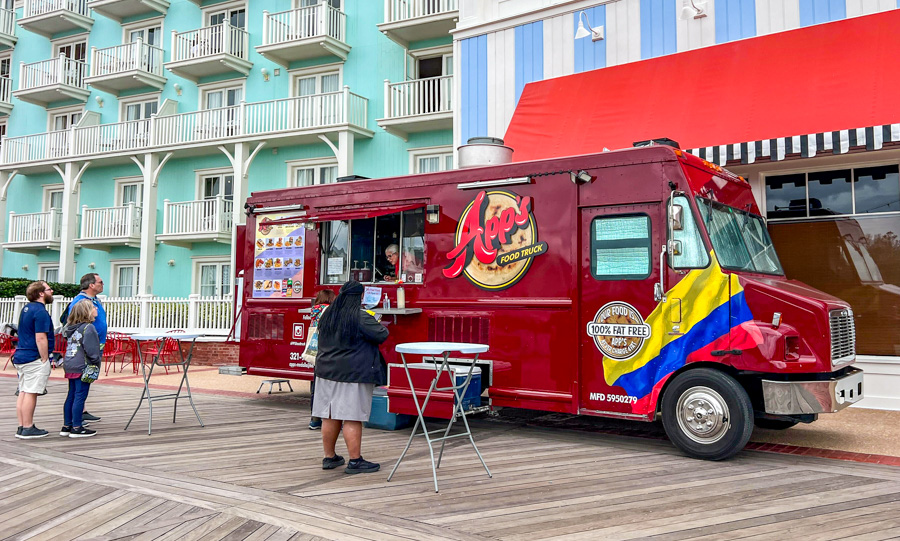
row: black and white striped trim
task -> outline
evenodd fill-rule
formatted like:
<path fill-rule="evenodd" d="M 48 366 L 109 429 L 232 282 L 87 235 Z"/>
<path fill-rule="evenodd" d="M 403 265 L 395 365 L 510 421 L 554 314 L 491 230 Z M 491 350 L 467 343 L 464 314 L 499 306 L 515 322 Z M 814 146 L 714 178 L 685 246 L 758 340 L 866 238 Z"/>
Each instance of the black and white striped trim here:
<path fill-rule="evenodd" d="M 900 124 L 889 124 L 878 126 L 773 139 L 692 149 L 687 152 L 721 166 L 731 163 L 750 164 L 761 158 L 767 158 L 771 161 L 781 161 L 788 155 L 799 155 L 805 158 L 814 157 L 819 153 L 830 152 L 835 155 L 847 153 L 852 149 L 863 147 L 868 151 L 881 149 L 885 143 L 900 142 Z"/>

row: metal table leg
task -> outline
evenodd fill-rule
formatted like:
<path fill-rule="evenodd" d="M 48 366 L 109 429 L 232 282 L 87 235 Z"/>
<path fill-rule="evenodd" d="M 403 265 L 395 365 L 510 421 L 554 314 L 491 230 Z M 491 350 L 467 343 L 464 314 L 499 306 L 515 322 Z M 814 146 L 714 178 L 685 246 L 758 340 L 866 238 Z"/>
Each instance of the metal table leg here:
<path fill-rule="evenodd" d="M 387 480 L 390 481 L 407 453 L 420 425 L 422 426 L 422 433 L 428 446 L 431 462 L 435 492 L 439 491 L 436 471 L 439 467 L 445 446 L 446 440 L 459 437 L 467 436 L 485 470 L 490 478 L 492 475 L 475 443 L 463 409 L 463 403 L 462 399 L 471 381 L 478 354 L 475 355 L 470 365 L 468 374 L 463 384 L 457 385 L 449 368 L 449 351 L 443 353 L 443 359 L 441 365 L 435 371 L 435 376 L 431 383 L 428 391 L 422 404 L 420 404 L 404 353 L 400 353 L 402 362 L 406 373 L 417 411 L 417 419 L 404 450 L 392 470 Z M 446 429 L 429 431 L 425 422 L 424 412 L 434 390 L 441 391 L 451 390 L 454 395 L 454 404 L 452 414 Z M 463 433 L 451 435 L 449 434 L 458 414 L 462 418 L 466 429 Z M 446 371 L 451 379 L 451 386 L 443 388 L 438 387 L 439 376 Z M 441 447 L 437 462 L 435 461 L 432 444 L 441 441 Z M 444 432 L 442 436 L 435 438 L 431 438 L 430 433 Z"/>

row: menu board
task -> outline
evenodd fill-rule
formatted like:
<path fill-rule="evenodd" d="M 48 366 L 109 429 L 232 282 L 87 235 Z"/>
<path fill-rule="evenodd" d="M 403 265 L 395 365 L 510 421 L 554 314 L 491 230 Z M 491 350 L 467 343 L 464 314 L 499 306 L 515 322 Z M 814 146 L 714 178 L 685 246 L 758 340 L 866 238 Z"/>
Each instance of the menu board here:
<path fill-rule="evenodd" d="M 253 298 L 282 298 L 301 297 L 302 291 L 305 240 L 304 235 L 305 229 L 302 223 L 267 225 L 268 222 L 277 221 L 289 215 L 274 215 L 264 217 L 258 222 L 254 249 Z"/>

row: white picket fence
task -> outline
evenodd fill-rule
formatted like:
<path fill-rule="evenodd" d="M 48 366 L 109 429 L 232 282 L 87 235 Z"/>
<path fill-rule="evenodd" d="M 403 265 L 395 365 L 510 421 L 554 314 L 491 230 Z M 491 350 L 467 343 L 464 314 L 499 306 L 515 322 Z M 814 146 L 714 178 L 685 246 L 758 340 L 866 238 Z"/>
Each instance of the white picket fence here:
<path fill-rule="evenodd" d="M 106 311 L 108 330 L 132 334 L 139 333 L 162 332 L 179 329 L 192 333 L 223 337 L 230 333 L 234 317 L 233 301 L 231 297 L 220 298 L 191 295 L 187 297 L 158 297 L 150 295 L 140 295 L 136 297 L 108 297 L 101 295 L 100 299 Z M 0 325 L 7 323 L 18 323 L 19 314 L 28 301 L 23 295 L 12 298 L 0 298 Z M 72 298 L 56 298 L 48 308 L 55 326 L 59 324 L 59 319 L 67 305 L 71 302 Z"/>

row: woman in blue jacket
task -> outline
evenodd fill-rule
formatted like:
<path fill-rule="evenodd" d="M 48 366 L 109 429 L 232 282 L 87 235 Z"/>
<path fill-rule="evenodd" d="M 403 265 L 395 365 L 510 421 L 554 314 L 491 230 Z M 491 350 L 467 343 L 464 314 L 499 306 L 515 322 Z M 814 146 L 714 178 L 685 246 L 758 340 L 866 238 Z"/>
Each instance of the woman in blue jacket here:
<path fill-rule="evenodd" d="M 318 351 L 315 368 L 315 391 L 312 414 L 322 419 L 322 437 L 324 450 L 323 469 L 333 469 L 345 464 L 344 458 L 336 454 L 334 446 L 341 430 L 351 459 L 344 473 L 368 473 L 378 471 L 381 465 L 364 460 L 361 455 L 362 423 L 369 418 L 374 386 L 385 382 L 386 372 L 378 346 L 388 338 L 388 330 L 360 306 L 364 288 L 359 282 L 350 281 L 342 286 L 336 300 L 322 316 L 318 324 Z"/>

